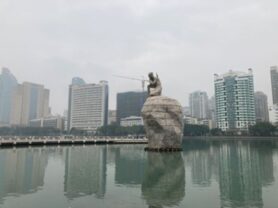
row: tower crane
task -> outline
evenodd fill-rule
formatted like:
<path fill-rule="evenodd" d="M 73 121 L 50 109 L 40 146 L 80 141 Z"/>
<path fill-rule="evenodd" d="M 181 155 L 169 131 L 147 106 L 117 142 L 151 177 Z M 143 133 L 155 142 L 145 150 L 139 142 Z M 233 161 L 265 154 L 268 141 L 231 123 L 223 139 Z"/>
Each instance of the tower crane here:
<path fill-rule="evenodd" d="M 142 84 L 142 90 L 144 93 L 145 89 L 146 82 L 149 82 L 149 80 L 145 80 L 143 75 L 142 78 L 143 79 L 128 77 L 126 76 L 114 75 L 113 76 L 118 78 L 132 80 L 136 81 L 140 81 Z"/>

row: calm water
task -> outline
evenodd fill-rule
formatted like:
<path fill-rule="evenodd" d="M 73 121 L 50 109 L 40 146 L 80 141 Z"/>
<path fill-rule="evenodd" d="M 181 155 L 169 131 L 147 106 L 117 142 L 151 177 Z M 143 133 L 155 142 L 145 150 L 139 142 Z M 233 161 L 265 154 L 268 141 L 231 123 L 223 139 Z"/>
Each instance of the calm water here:
<path fill-rule="evenodd" d="M 274 208 L 278 207 L 278 143 L 270 142 L 231 142 L 217 143 L 185 142 L 183 153 L 149 153 L 143 151 L 144 145 L 108 146 L 49 147 L 18 149 L 0 149 L 0 207 L 7 208 L 97 208 L 103 208 L 170 207 L 214 208 L 235 207 L 263 207 Z"/>

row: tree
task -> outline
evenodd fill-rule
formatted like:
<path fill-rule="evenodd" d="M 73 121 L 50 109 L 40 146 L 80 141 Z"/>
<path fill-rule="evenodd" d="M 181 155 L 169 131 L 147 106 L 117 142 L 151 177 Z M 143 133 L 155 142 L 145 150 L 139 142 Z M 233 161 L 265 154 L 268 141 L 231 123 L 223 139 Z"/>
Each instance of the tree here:
<path fill-rule="evenodd" d="M 209 129 L 208 126 L 204 125 L 199 125 L 189 124 L 185 124 L 184 127 L 184 136 L 203 136 L 208 134 L 209 133 Z"/>
<path fill-rule="evenodd" d="M 275 131 L 276 131 L 276 127 L 270 123 L 268 122 L 260 122 L 250 127 L 249 130 L 250 135 L 255 136 L 270 136 L 274 135 Z"/>
<path fill-rule="evenodd" d="M 98 128 L 96 134 L 100 136 L 119 136 L 136 135 L 145 134 L 144 127 L 142 126 L 137 126 L 125 127 L 114 124 L 106 126 L 105 126 Z"/>
<path fill-rule="evenodd" d="M 210 130 L 210 134 L 213 136 L 220 136 L 224 135 L 224 132 L 219 128 L 214 128 Z"/>
<path fill-rule="evenodd" d="M 61 134 L 61 131 L 58 129 L 50 127 L 11 127 L 4 127 L 0 128 L 0 135 L 3 136 L 57 136 Z"/>

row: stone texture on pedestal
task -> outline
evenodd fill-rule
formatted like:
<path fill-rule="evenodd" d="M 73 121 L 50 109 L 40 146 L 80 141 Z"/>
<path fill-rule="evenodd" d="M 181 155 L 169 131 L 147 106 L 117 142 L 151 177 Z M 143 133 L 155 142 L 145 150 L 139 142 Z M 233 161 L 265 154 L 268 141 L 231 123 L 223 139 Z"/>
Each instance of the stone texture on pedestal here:
<path fill-rule="evenodd" d="M 148 140 L 148 146 L 147 150 L 167 151 L 180 150 L 182 145 L 183 125 L 183 117 L 182 108 L 178 101 L 167 97 L 161 96 L 155 96 L 153 97 L 149 97 L 146 101 L 143 107 L 142 111 L 142 115 L 147 136 Z"/>

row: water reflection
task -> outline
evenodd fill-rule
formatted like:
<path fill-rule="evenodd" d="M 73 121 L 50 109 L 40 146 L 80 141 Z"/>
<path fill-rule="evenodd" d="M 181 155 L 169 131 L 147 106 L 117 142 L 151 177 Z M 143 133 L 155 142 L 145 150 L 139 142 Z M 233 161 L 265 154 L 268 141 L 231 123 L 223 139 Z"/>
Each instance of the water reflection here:
<path fill-rule="evenodd" d="M 185 171 L 184 162 L 181 153 L 160 153 L 148 152 L 148 161 L 146 169 L 142 186 L 142 190 L 143 198 L 146 200 L 149 207 L 155 207 L 157 208 L 165 206 L 173 206 L 177 205 L 182 201 L 185 196 Z"/>
<path fill-rule="evenodd" d="M 274 181 L 273 147 L 271 143 L 267 142 L 226 142 L 214 144 L 208 143 L 201 143 L 197 144 L 187 144 L 185 155 L 187 162 L 191 168 L 192 172 L 192 183 L 204 186 L 209 185 L 213 177 L 218 181 L 219 185 L 221 201 L 221 207 L 255 207 L 259 208 L 263 207 L 262 188 L 265 186 L 271 185 Z"/>
<path fill-rule="evenodd" d="M 81 147 L 74 147 L 66 149 L 65 169 L 65 176 L 64 187 L 65 195 L 68 199 L 72 200 L 79 197 L 95 194 L 95 196 L 99 198 L 103 198 L 105 194 L 106 188 L 106 158 L 107 150 L 106 146 L 100 146 L 95 148 Z"/>
<path fill-rule="evenodd" d="M 116 151 L 115 166 L 115 180 L 116 184 L 127 185 L 141 185 L 143 181 L 144 172 L 145 164 L 146 166 L 145 153 L 143 147 L 144 146 L 121 146 L 123 147 L 118 147 Z"/>
<path fill-rule="evenodd" d="M 184 153 L 160 153 L 144 152 L 144 145 L 130 145 L 55 147 L 11 149 L 0 149 L 0 207 L 11 208 L 17 208 L 20 203 L 26 203 L 21 207 L 35 207 L 43 201 L 55 197 L 53 204 L 58 204 L 60 208 L 77 207 L 88 207 L 92 206 L 101 207 L 214 207 L 228 208 L 253 207 L 259 208 L 274 206 L 278 200 L 275 194 L 277 192 L 278 184 L 275 179 L 278 175 L 276 164 L 278 157 L 277 143 L 252 141 L 211 142 L 187 141 L 184 145 Z"/>
<path fill-rule="evenodd" d="M 18 196 L 25 194 L 33 193 L 40 189 L 44 184 L 44 180 L 45 170 L 47 165 L 48 157 L 44 150 L 40 148 L 35 148 L 31 149 L 22 149 L 14 150 L 12 149 L 0 150 L 0 203 L 3 202 L 4 198 L 11 195 Z"/>
<path fill-rule="evenodd" d="M 267 171 L 273 171 L 273 165 L 272 154 L 265 154 L 263 155 L 258 146 L 253 146 L 249 143 L 245 144 L 239 143 L 228 144 L 222 145 L 219 151 L 219 182 L 221 194 L 222 206 L 225 207 L 247 207 L 245 206 L 259 207 L 257 208 L 263 207 L 262 192 L 263 181 L 268 181 L 269 179 L 263 178 L 269 174 L 264 175 L 262 168 L 266 168 Z M 267 148 L 263 151 L 271 152 L 271 149 Z M 265 160 L 269 162 L 262 164 L 259 162 Z"/>

